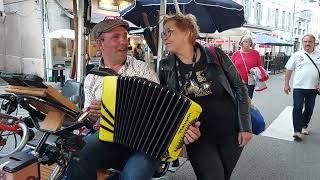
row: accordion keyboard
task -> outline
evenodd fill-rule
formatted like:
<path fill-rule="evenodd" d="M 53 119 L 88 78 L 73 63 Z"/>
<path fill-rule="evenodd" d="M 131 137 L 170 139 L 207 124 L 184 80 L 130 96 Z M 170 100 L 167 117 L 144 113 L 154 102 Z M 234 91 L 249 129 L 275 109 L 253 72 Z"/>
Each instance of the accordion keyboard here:
<path fill-rule="evenodd" d="M 157 159 L 167 161 L 172 161 L 178 158 L 180 152 L 183 144 L 183 139 L 188 127 L 194 123 L 202 111 L 200 106 L 185 96 L 169 88 L 147 80 L 142 78 L 132 77 L 106 76 L 103 81 L 102 104 L 100 122 L 101 126 L 99 133 L 99 138 L 103 141 L 112 142 L 124 145 L 133 150 L 146 153 Z"/>

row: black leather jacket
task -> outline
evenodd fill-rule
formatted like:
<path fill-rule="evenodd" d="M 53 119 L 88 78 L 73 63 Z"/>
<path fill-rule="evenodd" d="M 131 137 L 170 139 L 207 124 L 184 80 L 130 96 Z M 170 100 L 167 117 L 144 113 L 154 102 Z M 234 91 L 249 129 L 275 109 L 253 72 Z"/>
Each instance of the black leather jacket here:
<path fill-rule="evenodd" d="M 250 102 L 246 87 L 232 62 L 230 60 L 224 53 L 223 51 L 218 48 L 215 48 L 217 56 L 214 56 L 207 47 L 199 46 L 199 47 L 203 53 L 200 55 L 205 55 L 209 66 L 206 74 L 205 75 L 208 80 L 212 79 L 214 77 L 216 78 L 231 96 L 235 104 L 238 108 L 239 120 L 239 128 L 240 132 L 252 132 L 250 112 L 249 106 Z M 160 84 L 165 85 L 169 87 L 178 90 L 178 83 L 176 67 L 175 62 L 176 60 L 174 55 L 170 55 L 164 59 L 160 63 L 159 74 Z M 218 57 L 219 61 L 214 58 Z M 235 96 L 238 96 L 236 101 Z"/>

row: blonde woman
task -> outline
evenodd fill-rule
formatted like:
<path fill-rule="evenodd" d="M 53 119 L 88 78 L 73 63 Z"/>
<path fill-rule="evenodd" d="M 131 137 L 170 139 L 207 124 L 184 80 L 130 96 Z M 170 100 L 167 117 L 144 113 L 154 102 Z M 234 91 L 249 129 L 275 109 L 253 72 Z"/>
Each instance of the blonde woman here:
<path fill-rule="evenodd" d="M 195 142 L 186 146 L 189 158 L 198 180 L 228 180 L 239 158 L 243 148 L 250 140 L 252 136 L 249 112 L 249 98 L 247 94 L 247 89 L 236 69 L 228 57 L 224 52 L 217 48 L 215 54 L 211 53 L 208 49 L 196 42 L 196 38 L 198 37 L 199 29 L 194 16 L 189 14 L 188 15 L 176 14 L 178 15 L 167 16 L 164 20 L 164 25 L 162 35 L 163 42 L 170 55 L 160 62 L 160 70 L 159 75 L 160 83 L 175 89 L 183 93 L 187 96 L 201 105 L 203 112 L 199 118 L 200 124 L 201 137 Z M 239 104 L 240 117 L 238 117 L 236 101 L 233 91 L 236 93 L 240 102 Z"/>

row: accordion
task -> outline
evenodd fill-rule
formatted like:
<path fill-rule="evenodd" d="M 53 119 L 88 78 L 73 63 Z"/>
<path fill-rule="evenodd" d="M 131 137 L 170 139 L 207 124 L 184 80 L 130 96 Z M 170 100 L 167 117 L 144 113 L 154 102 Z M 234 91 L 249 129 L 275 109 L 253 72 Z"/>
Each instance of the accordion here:
<path fill-rule="evenodd" d="M 173 90 L 142 78 L 131 77 L 107 76 L 103 78 L 102 88 L 103 86 L 99 136 L 100 141 L 111 142 L 121 144 L 133 150 L 145 153 L 153 157 L 158 160 L 167 161 L 173 161 L 177 159 L 184 143 L 183 139 L 187 130 L 196 120 L 199 116 L 202 110 L 200 106 L 185 96 Z"/>

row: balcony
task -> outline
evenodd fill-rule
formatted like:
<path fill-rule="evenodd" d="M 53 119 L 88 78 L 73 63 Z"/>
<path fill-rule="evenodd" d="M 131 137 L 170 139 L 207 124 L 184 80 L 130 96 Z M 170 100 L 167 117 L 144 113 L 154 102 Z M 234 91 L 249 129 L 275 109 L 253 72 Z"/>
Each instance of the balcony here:
<path fill-rule="evenodd" d="M 305 11 L 296 12 L 296 15 L 295 16 L 297 17 L 298 21 L 311 21 L 311 15 L 312 17 L 310 10 L 303 10 Z"/>

